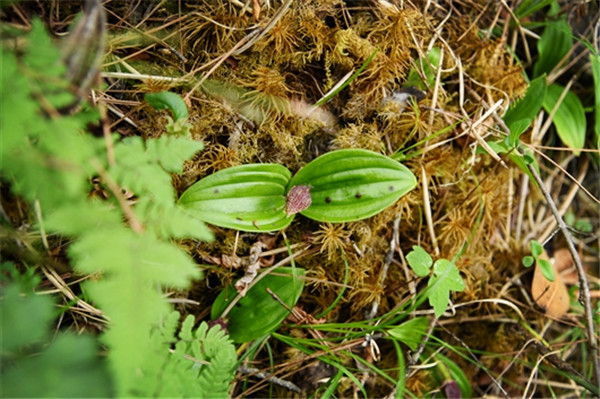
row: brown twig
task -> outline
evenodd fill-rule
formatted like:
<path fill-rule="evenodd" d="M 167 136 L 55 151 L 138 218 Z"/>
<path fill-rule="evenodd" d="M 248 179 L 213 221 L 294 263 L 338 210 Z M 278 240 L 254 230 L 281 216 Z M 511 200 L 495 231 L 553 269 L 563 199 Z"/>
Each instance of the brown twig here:
<path fill-rule="evenodd" d="M 567 226 L 560 214 L 551 196 L 542 179 L 534 166 L 531 162 L 528 167 L 531 174 L 535 179 L 561 231 L 565 238 L 567 245 L 575 264 L 578 275 L 580 287 L 579 302 L 583 305 L 586 318 L 588 340 L 591 347 L 592 357 L 595 369 L 596 383 L 600 383 L 600 361 L 596 339 L 589 286 L 583 265 L 573 242 L 571 235 Z M 523 151 L 519 149 L 519 154 L 524 155 Z"/>

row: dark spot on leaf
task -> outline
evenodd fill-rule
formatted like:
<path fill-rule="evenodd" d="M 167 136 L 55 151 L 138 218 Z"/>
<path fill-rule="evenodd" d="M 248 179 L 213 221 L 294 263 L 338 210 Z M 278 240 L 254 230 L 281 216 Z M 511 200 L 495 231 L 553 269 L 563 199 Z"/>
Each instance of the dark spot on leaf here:
<path fill-rule="evenodd" d="M 388 189 L 390 191 L 394 191 L 394 186 L 389 186 Z"/>
<path fill-rule="evenodd" d="M 214 189 L 214 193 L 217 194 L 219 193 L 219 189 L 215 188 L 217 189 Z"/>
<path fill-rule="evenodd" d="M 325 200 L 326 203 L 330 203 L 331 202 L 331 198 L 330 197 L 326 197 Z"/>
<path fill-rule="evenodd" d="M 239 221 L 243 221 L 243 219 L 239 217 L 236 217 L 236 220 Z"/>
<path fill-rule="evenodd" d="M 362 196 L 362 194 L 360 193 L 356 193 L 355 196 L 355 198 L 360 199 Z"/>

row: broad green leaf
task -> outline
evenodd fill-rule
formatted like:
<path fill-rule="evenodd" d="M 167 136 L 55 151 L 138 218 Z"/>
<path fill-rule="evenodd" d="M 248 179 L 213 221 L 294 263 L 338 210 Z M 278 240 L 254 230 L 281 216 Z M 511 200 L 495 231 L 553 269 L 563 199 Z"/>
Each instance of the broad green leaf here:
<path fill-rule="evenodd" d="M 285 210 L 286 200 L 285 193 L 291 174 L 287 168 L 276 164 L 249 164 L 221 170 L 200 180 L 187 189 L 180 197 L 179 204 L 189 215 L 211 224 L 243 231 L 258 232 L 279 230 L 288 226 L 293 219 L 293 215 L 287 216 Z"/>
<path fill-rule="evenodd" d="M 545 74 L 531 81 L 525 96 L 510 107 L 503 118 L 510 131 L 509 140 L 508 144 L 511 148 L 515 146 L 520 136 L 530 125 L 541 109 L 546 89 Z"/>
<path fill-rule="evenodd" d="M 411 69 L 407 78 L 402 87 L 416 87 L 422 90 L 426 90 L 434 85 L 435 81 L 435 77 L 440 64 L 441 52 L 440 47 L 434 47 L 426 54 L 427 60 L 422 60 L 422 69 L 418 66 L 418 70 L 423 72 L 425 80 L 423 81 L 422 77 L 417 71 L 417 67 L 413 66 Z"/>
<path fill-rule="evenodd" d="M 549 73 L 566 55 L 572 47 L 573 36 L 569 25 L 564 18 L 559 20 L 547 22 L 546 27 L 540 39 L 537 43 L 539 58 L 534 66 L 533 76 L 538 77 L 545 73 Z"/>
<path fill-rule="evenodd" d="M 412 350 L 416 350 L 428 328 L 429 320 L 424 317 L 416 317 L 388 330 L 387 333 L 391 336 L 404 343 Z"/>
<path fill-rule="evenodd" d="M 428 275 L 432 265 L 433 265 L 433 261 L 431 257 L 422 247 L 418 246 L 413 246 L 413 250 L 407 254 L 406 259 L 409 265 L 418 277 L 423 277 Z"/>
<path fill-rule="evenodd" d="M 580 149 L 584 148 L 586 129 L 586 121 L 584 109 L 579 98 L 569 90 L 555 112 L 553 122 L 557 132 L 563 143 L 573 150 L 576 155 L 580 154 Z M 565 88 L 555 83 L 548 87 L 545 97 L 543 105 L 546 112 L 550 113 L 554 108 Z"/>
<path fill-rule="evenodd" d="M 180 96 L 174 93 L 170 92 L 160 92 L 158 93 L 149 93 L 145 94 L 145 100 L 154 108 L 158 110 L 169 109 L 173 113 L 173 117 L 175 121 L 182 119 L 188 118 L 188 112 L 186 104 Z"/>
<path fill-rule="evenodd" d="M 522 264 L 527 268 L 532 266 L 535 262 L 535 261 L 534 257 L 530 256 L 524 256 L 522 259 Z"/>
<path fill-rule="evenodd" d="M 270 274 L 258 281 L 232 309 L 227 316 L 229 333 L 233 341 L 238 343 L 247 342 L 271 333 L 276 330 L 283 321 L 289 314 L 289 310 L 283 306 L 267 292 L 267 287 L 273 292 L 291 309 L 297 302 L 303 290 L 304 279 L 298 277 L 304 275 L 304 269 L 298 268 L 285 267 L 276 269 Z M 213 304 L 211 314 L 212 319 L 218 318 L 227 306 L 229 302 L 235 298 L 238 293 L 231 284 L 221 292 Z"/>
<path fill-rule="evenodd" d="M 337 223 L 354 221 L 364 219 L 377 214 L 393 204 L 402 196 L 413 189 L 416 185 L 416 178 L 408 168 L 386 156 L 370 151 L 362 149 L 346 149 L 329 152 L 315 159 L 302 168 L 291 180 L 288 187 L 288 193 L 294 186 L 309 186 L 312 202 L 309 207 L 300 212 L 304 216 L 319 221 Z"/>
<path fill-rule="evenodd" d="M 535 240 L 531 240 L 530 242 L 530 246 L 531 252 L 533 257 L 537 259 L 542 254 L 544 250 L 542 244 Z"/>
<path fill-rule="evenodd" d="M 429 295 L 428 293 L 429 302 L 434 309 L 435 316 L 438 317 L 442 315 L 448 305 L 449 301 L 450 291 L 454 291 L 459 292 L 464 290 L 464 283 L 460 275 L 458 268 L 451 262 L 445 259 L 438 259 L 433 266 L 433 274 L 428 283 Z"/>
<path fill-rule="evenodd" d="M 537 260 L 537 264 L 540 268 L 544 277 L 549 281 L 552 282 L 554 281 L 554 271 L 552 265 L 548 260 L 539 258 Z"/>

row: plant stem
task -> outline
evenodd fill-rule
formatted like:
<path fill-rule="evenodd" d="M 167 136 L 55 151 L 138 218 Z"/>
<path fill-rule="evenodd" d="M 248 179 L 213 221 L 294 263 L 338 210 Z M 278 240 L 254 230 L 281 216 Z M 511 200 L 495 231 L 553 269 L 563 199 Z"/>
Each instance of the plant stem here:
<path fill-rule="evenodd" d="M 579 255 L 574 245 L 573 240 L 566 224 L 562 218 L 549 192 L 545 186 L 539 174 L 533 165 L 529 162 L 528 167 L 532 175 L 535 179 L 552 213 L 555 218 L 560 229 L 566 240 L 568 248 L 574 261 L 578 275 L 580 288 L 579 302 L 583 305 L 586 318 L 588 340 L 590 345 L 595 369 L 596 383 L 600 383 L 600 362 L 594 326 L 590 292 L 587 278 Z M 523 151 L 519 148 L 519 154 L 524 155 Z"/>

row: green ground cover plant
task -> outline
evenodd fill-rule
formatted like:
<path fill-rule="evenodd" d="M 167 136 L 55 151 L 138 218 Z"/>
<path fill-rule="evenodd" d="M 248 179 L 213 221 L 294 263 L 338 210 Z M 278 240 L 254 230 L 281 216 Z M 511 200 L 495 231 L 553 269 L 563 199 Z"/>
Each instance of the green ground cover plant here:
<path fill-rule="evenodd" d="M 595 3 L 534 0 L 483 3 L 472 1 L 353 2 L 342 0 L 273 1 L 89 2 L 4 2 L 0 8 L 0 334 L 0 395 L 8 397 L 429 397 L 595 397 L 599 395 L 598 322 L 598 172 L 600 148 L 600 64 Z"/>

